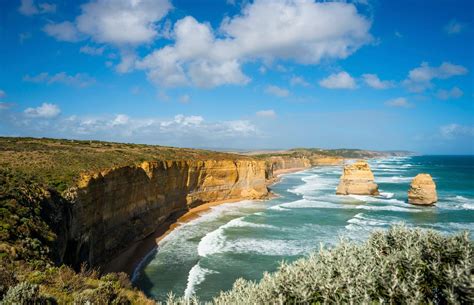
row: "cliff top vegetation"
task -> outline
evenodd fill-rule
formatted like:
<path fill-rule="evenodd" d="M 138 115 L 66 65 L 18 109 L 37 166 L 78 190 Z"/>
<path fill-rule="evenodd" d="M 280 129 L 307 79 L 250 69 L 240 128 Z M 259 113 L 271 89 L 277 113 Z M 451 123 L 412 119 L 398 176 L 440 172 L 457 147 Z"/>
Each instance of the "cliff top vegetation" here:
<path fill-rule="evenodd" d="M 225 160 L 252 159 L 247 156 L 214 151 L 153 145 L 118 143 L 98 141 L 85 141 L 62 139 L 0 137 L 0 168 L 15 173 L 20 178 L 25 175 L 30 179 L 61 192 L 73 185 L 81 172 L 93 172 L 113 167 L 138 164 L 144 161 L 175 160 Z"/>

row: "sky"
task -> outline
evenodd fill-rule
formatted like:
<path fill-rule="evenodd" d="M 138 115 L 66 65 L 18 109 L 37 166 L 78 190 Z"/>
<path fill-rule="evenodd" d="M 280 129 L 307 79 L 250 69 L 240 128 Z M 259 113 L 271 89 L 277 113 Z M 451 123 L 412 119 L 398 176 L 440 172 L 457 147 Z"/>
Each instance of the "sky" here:
<path fill-rule="evenodd" d="M 82 1 L 52 0 L 0 0 L 0 136 L 22 136 L 87 139 L 218 149 L 282 149 L 295 147 L 356 148 L 379 150 L 408 150 L 425 154 L 474 154 L 474 1 L 448 0 L 356 0 L 352 1 L 268 0 L 88 0 Z"/>

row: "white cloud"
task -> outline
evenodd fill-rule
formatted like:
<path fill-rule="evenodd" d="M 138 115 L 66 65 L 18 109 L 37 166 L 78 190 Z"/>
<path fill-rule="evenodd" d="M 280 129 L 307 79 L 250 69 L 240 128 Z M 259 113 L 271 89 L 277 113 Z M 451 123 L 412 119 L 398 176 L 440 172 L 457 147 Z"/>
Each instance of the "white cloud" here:
<path fill-rule="evenodd" d="M 56 6 L 55 4 L 45 3 L 40 3 L 36 5 L 34 0 L 21 0 L 21 4 L 18 10 L 22 14 L 26 16 L 31 16 L 39 14 L 43 14 L 52 13 L 56 12 Z"/>
<path fill-rule="evenodd" d="M 257 117 L 270 118 L 276 118 L 276 112 L 274 110 L 270 109 L 271 110 L 265 110 L 257 111 L 256 114 Z"/>
<path fill-rule="evenodd" d="M 465 24 L 462 23 L 457 21 L 456 19 L 452 19 L 444 28 L 444 31 L 448 34 L 452 35 L 454 34 L 458 34 L 463 31 L 464 27 L 465 29 Z"/>
<path fill-rule="evenodd" d="M 273 85 L 270 85 L 265 88 L 265 92 L 268 94 L 270 94 L 279 97 L 288 97 L 290 93 L 289 90 Z"/>
<path fill-rule="evenodd" d="M 201 116 L 192 115 L 188 116 L 180 114 L 168 119 L 150 118 L 133 118 L 123 114 L 112 117 L 80 117 L 74 116 L 56 122 L 55 130 L 60 130 L 66 133 L 70 136 L 80 136 L 88 138 L 92 136 L 101 138 L 126 140 L 130 138 L 137 139 L 146 139 L 149 141 L 158 141 L 170 145 L 185 144 L 193 146 L 202 146 L 202 143 L 209 145 L 225 140 L 246 137 L 253 137 L 257 135 L 258 131 L 254 125 L 248 121 L 243 120 L 212 122 L 208 122 Z"/>
<path fill-rule="evenodd" d="M 87 45 L 80 47 L 80 53 L 82 53 L 94 56 L 102 55 L 105 49 L 105 46 L 99 47 L 95 47 Z"/>
<path fill-rule="evenodd" d="M 155 24 L 159 21 L 171 10 L 172 6 L 169 0 L 91 0 L 81 6 L 81 14 L 73 21 L 66 21 L 59 23 L 52 23 L 45 26 L 43 30 L 49 35 L 61 41 L 65 41 L 74 42 L 82 40 L 82 38 L 90 37 L 94 42 L 110 44 L 120 49 L 122 57 L 122 59 L 116 69 L 119 73 L 124 73 L 129 71 L 133 68 L 136 59 L 135 48 L 139 45 L 152 42 L 155 38 L 159 36 L 159 27 Z M 93 50 L 87 47 L 82 47 L 81 52 L 94 55 L 101 53 L 100 48 Z"/>
<path fill-rule="evenodd" d="M 174 44 L 156 50 L 137 63 L 137 68 L 147 70 L 148 79 L 159 86 L 170 87 L 190 84 L 201 87 L 211 87 L 227 84 L 246 84 L 250 79 L 242 72 L 241 65 L 249 60 L 261 60 L 266 63 L 278 60 L 288 60 L 305 64 L 317 64 L 323 59 L 338 59 L 347 57 L 372 39 L 368 32 L 371 25 L 367 19 L 358 13 L 354 4 L 335 2 L 322 3 L 305 0 L 272 1 L 258 0 L 243 6 L 241 14 L 223 19 L 218 32 L 218 38 L 208 23 L 201 23 L 189 16 L 177 21 L 173 28 Z"/>
<path fill-rule="evenodd" d="M 409 103 L 409 102 L 406 98 L 402 97 L 398 97 L 400 98 L 397 98 L 386 101 L 386 105 L 394 107 L 399 107 L 410 108 L 414 106 L 413 104 Z"/>
<path fill-rule="evenodd" d="M 474 126 L 466 126 L 453 123 L 451 124 L 445 125 L 440 127 L 440 133 L 443 138 L 448 139 L 453 139 L 459 137 L 467 136 L 468 137 L 474 137 Z"/>
<path fill-rule="evenodd" d="M 341 72 L 332 74 L 326 78 L 319 81 L 319 85 L 326 88 L 331 89 L 355 89 L 356 87 L 356 82 L 347 72 L 343 71 Z"/>
<path fill-rule="evenodd" d="M 463 94 L 463 91 L 457 87 L 454 87 L 450 90 L 439 89 L 435 96 L 439 99 L 445 100 L 452 99 L 460 98 Z"/>
<path fill-rule="evenodd" d="M 398 38 L 403 38 L 403 36 L 399 31 L 395 31 L 394 35 Z"/>
<path fill-rule="evenodd" d="M 81 40 L 81 35 L 77 30 L 74 24 L 68 21 L 65 21 L 60 23 L 52 23 L 48 24 L 43 27 L 43 31 L 49 35 L 60 41 L 76 42 Z"/>
<path fill-rule="evenodd" d="M 443 62 L 440 66 L 436 67 L 430 66 L 427 62 L 423 62 L 420 66 L 410 71 L 407 78 L 402 83 L 407 87 L 409 91 L 414 92 L 422 92 L 432 87 L 433 85 L 431 81 L 435 79 L 446 79 L 455 76 L 464 75 L 468 73 L 468 69 L 460 65 L 456 65 L 448 62 Z"/>
<path fill-rule="evenodd" d="M 309 87 L 310 85 L 303 77 L 297 76 L 293 76 L 290 81 L 290 84 L 293 86 L 299 85 L 305 87 Z"/>
<path fill-rule="evenodd" d="M 137 45 L 150 42 L 156 37 L 157 33 L 155 25 L 172 8 L 171 3 L 167 0 L 95 0 L 87 3 L 81 6 L 82 14 L 76 18 L 76 24 L 79 31 L 92 37 L 96 42 L 105 43 L 110 43 L 116 45 Z"/>
<path fill-rule="evenodd" d="M 185 94 L 179 97 L 179 101 L 184 104 L 189 103 L 191 99 L 191 97 L 187 94 Z"/>
<path fill-rule="evenodd" d="M 394 87 L 395 85 L 393 81 L 384 81 L 380 80 L 378 76 L 375 74 L 363 74 L 362 77 L 365 83 L 369 86 L 375 89 L 386 89 Z"/>
<path fill-rule="evenodd" d="M 117 114 L 113 120 L 112 120 L 111 124 L 114 126 L 122 125 L 126 125 L 130 120 L 130 119 L 127 115 L 121 114 Z"/>
<path fill-rule="evenodd" d="M 24 82 L 25 81 L 37 83 L 43 83 L 50 84 L 59 83 L 72 86 L 81 87 L 86 87 L 91 85 L 95 83 L 95 79 L 84 73 L 78 73 L 74 75 L 69 75 L 64 72 L 61 72 L 53 75 L 49 75 L 46 71 L 35 76 L 31 76 L 27 75 L 23 77 Z"/>
<path fill-rule="evenodd" d="M 6 97 L 6 95 L 5 91 L 0 89 L 0 99 Z"/>
<path fill-rule="evenodd" d="M 240 68 L 240 65 L 237 60 L 228 61 L 219 63 L 213 63 L 206 61 L 200 61 L 199 60 L 190 64 L 188 73 L 192 83 L 201 88 L 210 88 L 226 84 L 247 84 L 250 80 L 247 76 L 243 74 Z"/>
<path fill-rule="evenodd" d="M 24 114 L 28 117 L 35 118 L 42 118 L 46 119 L 53 118 L 59 115 L 61 111 L 60 112 L 60 108 L 57 105 L 49 103 L 43 103 L 42 105 L 35 108 L 28 108 L 24 110 Z"/>

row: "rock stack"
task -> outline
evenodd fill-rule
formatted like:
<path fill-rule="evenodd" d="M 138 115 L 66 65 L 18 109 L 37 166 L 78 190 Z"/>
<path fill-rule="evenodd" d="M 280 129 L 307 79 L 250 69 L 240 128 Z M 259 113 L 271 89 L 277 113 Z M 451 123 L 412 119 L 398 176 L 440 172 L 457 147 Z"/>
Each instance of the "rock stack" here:
<path fill-rule="evenodd" d="M 374 177 L 372 172 L 367 162 L 362 160 L 360 160 L 352 164 L 345 166 L 338 186 L 335 194 L 342 195 L 347 195 L 351 194 L 360 195 L 379 195 L 378 186 L 374 181 Z"/>
<path fill-rule="evenodd" d="M 436 186 L 432 178 L 429 174 L 419 174 L 412 180 L 408 194 L 408 202 L 412 204 L 419 205 L 431 205 L 437 202 L 437 197 Z"/>

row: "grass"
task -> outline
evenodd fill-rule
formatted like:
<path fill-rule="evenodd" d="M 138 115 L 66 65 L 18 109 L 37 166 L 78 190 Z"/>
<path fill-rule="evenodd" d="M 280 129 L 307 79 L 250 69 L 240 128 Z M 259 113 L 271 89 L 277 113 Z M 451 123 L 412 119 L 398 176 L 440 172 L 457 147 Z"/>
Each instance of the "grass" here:
<path fill-rule="evenodd" d="M 175 160 L 190 160 L 251 159 L 248 157 L 239 155 L 203 150 L 167 147 L 163 146 L 119 143 L 96 141 L 83 141 L 60 139 L 14 138 L 0 137 L 0 168 L 7 169 L 19 176 L 29 176 L 37 182 L 61 192 L 74 185 L 80 174 L 84 172 L 94 172 L 113 167 L 138 164 L 144 161 Z"/>

